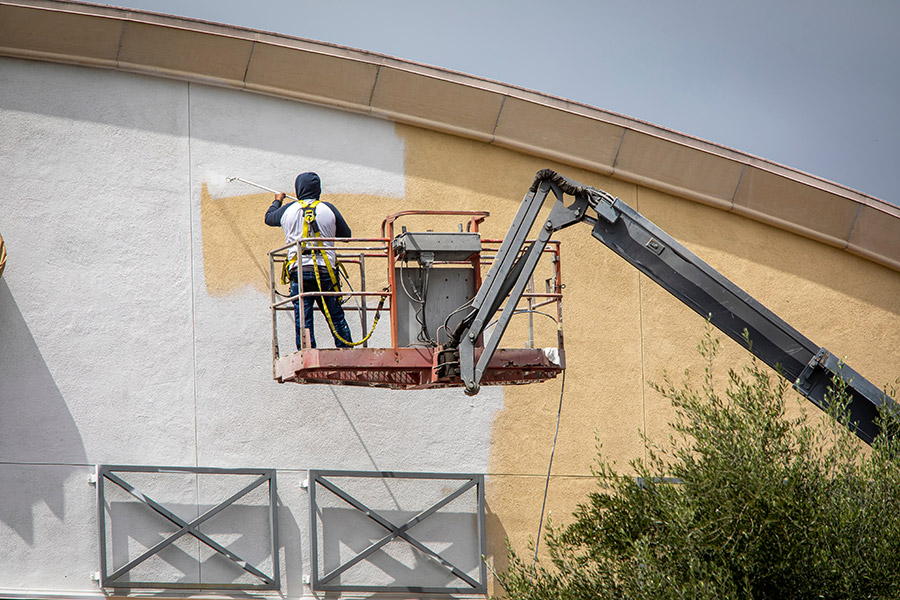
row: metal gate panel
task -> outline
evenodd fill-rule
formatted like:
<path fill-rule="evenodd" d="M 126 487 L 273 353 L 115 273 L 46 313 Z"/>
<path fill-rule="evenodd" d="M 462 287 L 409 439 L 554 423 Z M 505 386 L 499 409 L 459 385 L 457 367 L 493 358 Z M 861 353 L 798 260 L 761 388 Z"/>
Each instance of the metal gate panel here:
<path fill-rule="evenodd" d="M 308 483 L 310 499 L 311 583 L 313 591 L 336 592 L 395 592 L 436 594 L 486 594 L 486 566 L 482 558 L 486 552 L 484 517 L 484 475 L 462 474 L 311 470 Z"/>
<path fill-rule="evenodd" d="M 99 584 L 104 588 L 192 589 L 215 590 L 280 590 L 280 569 L 276 506 L 277 492 L 275 470 L 179 467 L 98 465 L 96 483 L 100 557 Z M 201 490 L 205 494 L 214 497 L 213 503 L 200 504 Z"/>

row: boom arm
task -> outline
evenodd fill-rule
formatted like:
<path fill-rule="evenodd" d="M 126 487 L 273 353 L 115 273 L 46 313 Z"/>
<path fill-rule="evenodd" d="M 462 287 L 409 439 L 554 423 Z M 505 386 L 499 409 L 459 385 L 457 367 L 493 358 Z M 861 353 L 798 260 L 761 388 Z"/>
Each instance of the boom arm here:
<path fill-rule="evenodd" d="M 778 370 L 802 394 L 822 409 L 827 407 L 825 398 L 833 377 L 839 377 L 848 383 L 851 419 L 856 424 L 854 433 L 870 444 L 879 432 L 876 419 L 880 405 L 896 406 L 893 400 L 855 371 L 844 365 L 824 348 L 819 347 L 625 203 L 603 191 L 583 185 L 546 168 L 538 172 L 499 250 L 494 263 L 472 303 L 472 309 L 453 335 L 459 349 L 461 377 L 469 394 L 477 393 L 485 368 L 496 350 L 543 249 L 554 233 L 576 223 L 585 222 L 593 226 L 593 236 L 768 365 Z M 535 242 L 523 251 L 523 245 L 547 196 L 552 190 L 556 201 Z M 474 346 L 508 295 L 507 302 L 477 361 Z M 565 195 L 574 196 L 574 202 L 566 207 L 563 201 Z M 744 336 L 745 329 L 753 345 L 748 346 Z"/>

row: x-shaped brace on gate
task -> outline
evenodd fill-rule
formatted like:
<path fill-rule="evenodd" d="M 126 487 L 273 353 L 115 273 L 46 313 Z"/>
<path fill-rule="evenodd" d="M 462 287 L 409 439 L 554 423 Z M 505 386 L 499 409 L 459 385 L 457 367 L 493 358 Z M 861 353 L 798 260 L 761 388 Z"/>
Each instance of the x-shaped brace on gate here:
<path fill-rule="evenodd" d="M 397 526 L 362 503 L 334 484 L 321 477 L 317 482 L 324 487 L 374 521 L 390 533 L 370 545 L 351 559 L 325 575 L 321 578 L 320 583 L 324 584 L 331 580 L 368 557 L 394 539 L 401 538 L 420 551 L 436 560 L 454 575 L 473 588 L 479 588 L 479 583 L 441 556 L 411 536 L 408 532 L 412 527 L 435 513 L 470 489 L 477 485 L 477 481 L 473 479 L 468 481 L 459 488 L 427 509 L 419 513 L 401 525 Z"/>
<path fill-rule="evenodd" d="M 258 569 L 232 551 L 215 541 L 199 530 L 200 525 L 229 507 L 237 500 L 271 479 L 269 475 L 263 475 L 211 509 L 189 522 L 179 517 L 123 479 L 109 471 L 103 471 L 102 476 L 116 484 L 131 495 L 177 526 L 178 530 L 105 578 L 105 582 L 108 587 L 115 587 L 116 580 L 135 567 L 173 543 L 185 535 L 189 534 L 232 561 L 246 571 L 260 579 L 267 585 L 274 585 L 274 579 Z"/>

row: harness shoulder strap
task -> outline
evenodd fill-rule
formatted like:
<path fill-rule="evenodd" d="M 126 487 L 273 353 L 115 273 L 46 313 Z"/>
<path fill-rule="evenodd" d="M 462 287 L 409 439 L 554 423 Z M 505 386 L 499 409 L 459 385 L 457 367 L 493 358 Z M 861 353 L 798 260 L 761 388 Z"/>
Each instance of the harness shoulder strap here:
<path fill-rule="evenodd" d="M 300 206 L 303 211 L 303 220 L 302 237 L 322 237 L 321 232 L 315 220 L 316 207 L 321 203 L 321 199 L 308 200 L 302 200 Z M 314 254 L 317 249 L 323 259 L 333 287 L 339 289 L 339 281 L 326 252 L 323 248 L 321 243 L 312 243 Z"/>
<path fill-rule="evenodd" d="M 303 212 L 303 228 L 302 233 L 303 237 L 308 237 L 308 233 L 311 229 L 315 235 L 313 237 L 321 237 L 320 231 L 315 219 L 316 209 L 321 201 L 319 200 L 302 200 L 300 203 L 300 207 Z"/>
<path fill-rule="evenodd" d="M 302 238 L 310 237 L 309 233 L 311 229 L 313 233 L 313 237 L 321 237 L 320 231 L 315 221 L 315 212 L 320 200 L 305 199 L 297 202 L 299 208 L 302 212 L 302 217 L 303 223 L 301 233 Z M 289 272 L 292 266 L 297 263 L 298 257 L 296 254 L 283 263 L 282 276 L 282 283 L 286 285 L 289 281 Z M 312 251 L 310 250 L 300 250 L 304 255 Z M 305 242 L 300 245 L 305 249 L 309 244 Z"/>

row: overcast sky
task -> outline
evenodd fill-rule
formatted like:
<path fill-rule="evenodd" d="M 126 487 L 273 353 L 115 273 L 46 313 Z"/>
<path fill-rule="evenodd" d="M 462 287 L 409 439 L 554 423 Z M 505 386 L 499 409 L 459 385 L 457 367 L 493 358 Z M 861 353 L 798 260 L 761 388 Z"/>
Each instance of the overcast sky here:
<path fill-rule="evenodd" d="M 426 0 L 342 1 L 270 0 L 121 0 L 107 4 L 203 19 L 343 45 L 443 67 L 567 98 L 663 126 L 799 169 L 900 205 L 900 52 L 900 0 L 581 0 L 458 0 L 439 2 Z"/>

